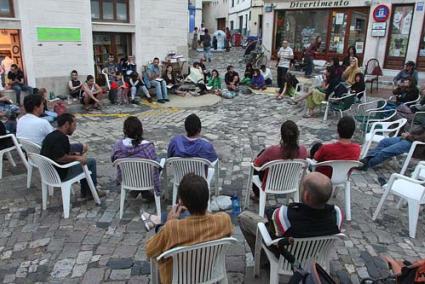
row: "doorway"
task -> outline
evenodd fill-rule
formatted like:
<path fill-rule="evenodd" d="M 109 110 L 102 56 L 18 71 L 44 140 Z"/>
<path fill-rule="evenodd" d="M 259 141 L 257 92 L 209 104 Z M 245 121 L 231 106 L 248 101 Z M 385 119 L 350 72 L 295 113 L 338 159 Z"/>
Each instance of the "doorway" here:
<path fill-rule="evenodd" d="M 243 16 L 239 16 L 239 31 L 241 35 L 243 32 Z"/>
<path fill-rule="evenodd" d="M 225 31 L 226 25 L 226 18 L 218 18 L 217 21 L 217 30 L 220 30 Z"/>

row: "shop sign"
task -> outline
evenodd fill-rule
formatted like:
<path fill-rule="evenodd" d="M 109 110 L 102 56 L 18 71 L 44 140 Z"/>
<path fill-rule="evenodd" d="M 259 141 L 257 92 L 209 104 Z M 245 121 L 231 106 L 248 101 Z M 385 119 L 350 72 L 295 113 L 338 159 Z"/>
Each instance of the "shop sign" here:
<path fill-rule="evenodd" d="M 319 8 L 338 7 L 347 7 L 351 4 L 349 0 L 344 0 L 328 1 L 318 0 L 316 1 L 293 1 L 291 2 L 289 7 L 290 9 L 309 8 Z"/>
<path fill-rule="evenodd" d="M 385 22 L 388 18 L 390 14 L 390 10 L 388 6 L 382 4 L 380 5 L 379 5 L 374 9 L 373 14 L 374 20 L 377 22 Z"/>
<path fill-rule="evenodd" d="M 424 2 L 418 2 L 416 5 L 416 11 L 424 11 Z"/>
<path fill-rule="evenodd" d="M 386 33 L 387 23 L 385 22 L 383 23 L 372 23 L 372 30 L 371 35 L 374 37 L 384 37 Z"/>
<path fill-rule="evenodd" d="M 80 28 L 71 28 L 41 27 L 37 27 L 37 40 L 40 42 L 81 42 L 81 33 Z"/>

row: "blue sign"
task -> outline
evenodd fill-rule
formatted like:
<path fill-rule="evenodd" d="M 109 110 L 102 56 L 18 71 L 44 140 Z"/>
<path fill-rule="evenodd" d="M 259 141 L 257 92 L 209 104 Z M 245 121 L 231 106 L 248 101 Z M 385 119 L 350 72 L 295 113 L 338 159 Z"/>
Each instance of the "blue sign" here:
<path fill-rule="evenodd" d="M 388 6 L 384 5 L 379 5 L 374 9 L 373 14 L 374 20 L 377 22 L 385 22 L 388 18 L 390 14 L 390 10 Z"/>
<path fill-rule="evenodd" d="M 424 9 L 424 2 L 418 2 L 416 6 L 416 11 L 423 11 Z"/>

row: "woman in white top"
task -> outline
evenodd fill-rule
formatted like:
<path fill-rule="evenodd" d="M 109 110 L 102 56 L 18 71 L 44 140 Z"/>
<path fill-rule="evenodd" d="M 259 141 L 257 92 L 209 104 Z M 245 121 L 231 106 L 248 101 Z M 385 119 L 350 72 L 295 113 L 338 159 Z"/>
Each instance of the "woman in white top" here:
<path fill-rule="evenodd" d="M 100 109 L 100 108 L 103 92 L 102 88 L 97 84 L 96 84 L 93 76 L 92 75 L 88 75 L 86 81 L 82 86 L 83 92 L 81 100 L 81 102 L 84 106 L 85 111 L 89 111 L 92 104 L 95 109 Z"/>

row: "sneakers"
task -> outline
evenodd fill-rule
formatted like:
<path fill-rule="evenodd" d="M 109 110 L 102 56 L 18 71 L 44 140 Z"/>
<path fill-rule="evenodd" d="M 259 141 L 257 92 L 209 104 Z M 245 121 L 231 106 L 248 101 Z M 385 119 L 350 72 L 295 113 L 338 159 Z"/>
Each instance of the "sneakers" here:
<path fill-rule="evenodd" d="M 167 98 L 162 100 L 164 100 L 164 101 L 168 102 L 171 101 Z"/>
<path fill-rule="evenodd" d="M 164 101 L 166 100 L 160 99 L 156 101 L 159 103 L 163 104 L 166 102 Z"/>
<path fill-rule="evenodd" d="M 366 171 L 368 170 L 368 166 L 369 158 L 364 158 L 360 160 L 359 160 L 362 164 L 363 162 L 363 166 L 355 168 L 358 170 L 362 171 Z"/>

